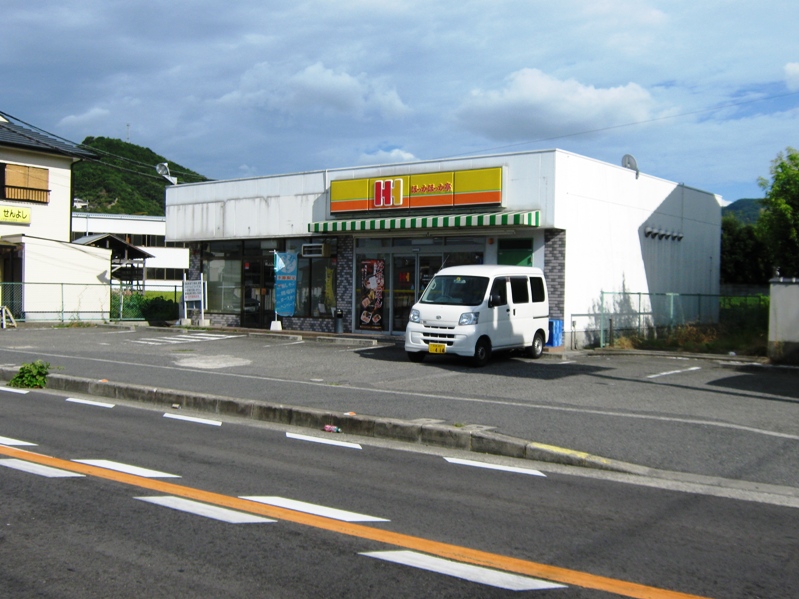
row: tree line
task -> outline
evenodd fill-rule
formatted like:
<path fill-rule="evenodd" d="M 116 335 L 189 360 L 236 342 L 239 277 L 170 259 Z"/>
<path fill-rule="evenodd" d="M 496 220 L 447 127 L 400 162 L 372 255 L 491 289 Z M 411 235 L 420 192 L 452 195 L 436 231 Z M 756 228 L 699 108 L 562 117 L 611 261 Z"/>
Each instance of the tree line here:
<path fill-rule="evenodd" d="M 770 179 L 760 177 L 759 184 L 765 196 L 759 200 L 760 212 L 755 223 L 744 223 L 731 213 L 722 217 L 721 258 L 721 283 L 733 284 L 766 285 L 773 276 L 799 277 L 799 151 L 789 146 L 772 161 L 770 169 Z"/>

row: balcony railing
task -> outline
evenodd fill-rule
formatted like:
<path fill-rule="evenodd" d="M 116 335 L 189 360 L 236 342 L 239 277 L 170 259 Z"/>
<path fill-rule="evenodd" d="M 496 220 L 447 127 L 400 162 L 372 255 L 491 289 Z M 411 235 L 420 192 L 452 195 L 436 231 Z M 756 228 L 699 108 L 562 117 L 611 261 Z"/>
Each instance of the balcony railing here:
<path fill-rule="evenodd" d="M 4 188 L 4 198 L 10 200 L 18 200 L 45 203 L 49 203 L 50 195 L 50 190 L 12 186 L 6 185 Z"/>

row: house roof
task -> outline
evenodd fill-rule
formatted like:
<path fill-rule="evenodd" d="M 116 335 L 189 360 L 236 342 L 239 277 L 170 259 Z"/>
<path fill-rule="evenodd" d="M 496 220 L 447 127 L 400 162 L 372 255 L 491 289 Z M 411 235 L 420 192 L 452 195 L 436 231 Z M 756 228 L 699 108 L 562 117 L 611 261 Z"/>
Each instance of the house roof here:
<path fill-rule="evenodd" d="M 72 243 L 108 249 L 112 250 L 112 261 L 118 262 L 120 261 L 139 260 L 153 257 L 153 255 L 111 234 L 105 233 L 97 234 L 87 235 L 73 241 Z"/>
<path fill-rule="evenodd" d="M 10 122 L 0 117 L 0 145 L 9 146 L 35 151 L 65 155 L 77 158 L 89 158 L 96 157 L 94 153 L 80 148 L 74 144 Z"/>

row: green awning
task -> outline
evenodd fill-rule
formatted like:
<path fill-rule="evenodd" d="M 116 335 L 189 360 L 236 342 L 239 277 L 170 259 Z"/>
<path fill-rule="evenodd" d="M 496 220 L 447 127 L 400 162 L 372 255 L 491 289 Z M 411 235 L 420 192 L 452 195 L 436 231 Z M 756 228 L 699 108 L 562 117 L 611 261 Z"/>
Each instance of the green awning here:
<path fill-rule="evenodd" d="M 439 229 L 477 227 L 496 227 L 505 226 L 528 227 L 539 227 L 540 211 L 535 211 L 494 213 L 405 217 L 391 217 L 348 220 L 332 220 L 308 223 L 308 229 L 309 233 L 334 233 L 380 231 L 396 231 L 426 229 Z"/>

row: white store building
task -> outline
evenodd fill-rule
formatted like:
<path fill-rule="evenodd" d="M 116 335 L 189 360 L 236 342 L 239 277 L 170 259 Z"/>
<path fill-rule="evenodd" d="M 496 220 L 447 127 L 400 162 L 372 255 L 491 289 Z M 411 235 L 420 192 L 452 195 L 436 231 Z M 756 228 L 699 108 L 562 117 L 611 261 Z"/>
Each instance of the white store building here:
<path fill-rule="evenodd" d="M 564 334 L 554 336 L 556 344 L 576 346 L 593 341 L 604 292 L 668 293 L 718 295 L 722 199 L 714 194 L 562 150 L 542 151 L 317 171 L 246 179 L 174 185 L 166 190 L 166 240 L 185 243 L 191 248 L 191 279 L 202 275 L 208 283 L 207 317 L 216 325 L 268 327 L 275 318 L 274 252 L 295 252 L 298 258 L 297 285 L 294 315 L 281 317 L 283 329 L 333 331 L 339 309 L 344 332 L 403 334 L 410 306 L 415 302 L 430 276 L 443 266 L 475 263 L 532 265 L 544 269 L 550 293 L 551 318 Z M 378 319 L 366 321 L 361 309 L 367 282 L 379 271 L 380 279 Z"/>

